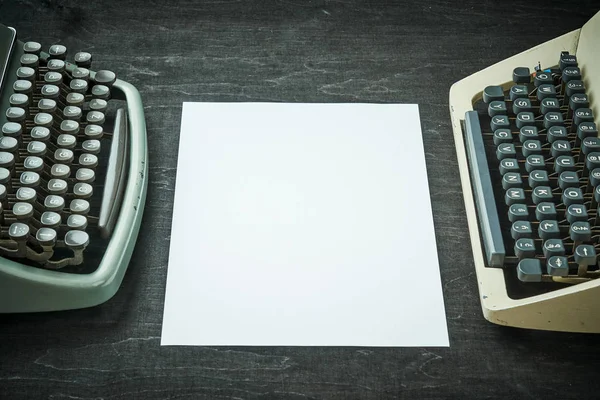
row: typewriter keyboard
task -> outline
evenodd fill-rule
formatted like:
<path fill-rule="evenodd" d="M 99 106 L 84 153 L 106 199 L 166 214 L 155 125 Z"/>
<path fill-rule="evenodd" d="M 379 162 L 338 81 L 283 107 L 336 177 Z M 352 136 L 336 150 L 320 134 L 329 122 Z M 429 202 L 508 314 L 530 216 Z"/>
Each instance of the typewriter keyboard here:
<path fill-rule="evenodd" d="M 597 262 L 600 249 L 600 139 L 576 57 L 565 52 L 557 55 L 559 65 L 549 68 L 536 67 L 533 72 L 527 67 L 514 68 L 511 85 L 484 87 L 482 99 L 467 116 L 465 123 L 467 148 L 479 219 L 488 267 L 500 267 L 518 285 L 540 285 L 548 282 L 566 284 L 578 283 L 600 276 Z"/>
<path fill-rule="evenodd" d="M 67 62 L 67 49 L 61 45 L 53 45 L 43 53 L 40 43 L 26 42 L 20 53 L 20 66 L 15 73 L 4 77 L 2 112 L 4 116 L 0 141 L 0 256 L 41 268 L 58 269 L 81 264 L 92 241 L 101 246 L 108 236 L 117 211 L 126 157 L 126 115 L 123 109 L 114 109 L 111 99 L 111 87 L 117 78 L 112 71 L 99 71 L 91 74 L 92 55 L 85 52 L 75 54 L 72 62 Z"/>

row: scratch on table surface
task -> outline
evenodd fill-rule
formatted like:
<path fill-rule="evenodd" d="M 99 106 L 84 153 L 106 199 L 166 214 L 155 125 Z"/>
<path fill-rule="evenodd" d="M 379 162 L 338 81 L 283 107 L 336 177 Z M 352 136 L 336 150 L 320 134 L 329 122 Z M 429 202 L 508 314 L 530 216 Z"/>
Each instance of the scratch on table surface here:
<path fill-rule="evenodd" d="M 424 371 L 424 367 L 433 361 L 440 360 L 443 358 L 439 355 L 430 351 L 424 351 L 426 352 L 422 354 L 425 356 L 430 355 L 434 356 L 433 357 L 423 362 L 418 368 L 419 371 L 428 377 L 434 379 L 440 379 L 440 377 L 438 376 L 433 376 L 428 373 Z"/>
<path fill-rule="evenodd" d="M 474 271 L 473 271 L 468 274 L 463 276 L 456 277 L 448 281 L 444 284 L 444 288 L 453 283 L 466 278 L 470 278 L 474 273 Z"/>

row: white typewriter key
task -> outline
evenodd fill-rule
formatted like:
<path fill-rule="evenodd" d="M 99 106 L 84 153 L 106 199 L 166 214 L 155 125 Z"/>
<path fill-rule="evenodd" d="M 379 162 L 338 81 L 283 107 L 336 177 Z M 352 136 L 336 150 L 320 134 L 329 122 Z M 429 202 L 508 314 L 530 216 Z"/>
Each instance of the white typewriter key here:
<path fill-rule="evenodd" d="M 69 86 L 72 92 L 84 94 L 87 92 L 88 88 L 88 84 L 86 80 L 80 79 L 74 79 L 70 82 Z"/>
<path fill-rule="evenodd" d="M 26 202 L 31 203 L 35 201 L 37 197 L 37 193 L 35 189 L 27 187 L 22 187 L 18 189 L 16 193 L 16 197 L 17 201 L 22 202 Z"/>
<path fill-rule="evenodd" d="M 72 200 L 69 206 L 70 211 L 74 214 L 78 214 L 85 215 L 89 213 L 90 209 L 90 205 L 88 201 L 81 199 L 76 199 Z"/>
<path fill-rule="evenodd" d="M 68 106 L 63 109 L 63 118 L 66 119 L 78 121 L 81 119 L 82 115 L 82 111 L 80 107 L 74 106 Z"/>
<path fill-rule="evenodd" d="M 86 153 L 83 153 L 79 158 L 79 164 L 85 167 L 94 168 L 98 165 L 98 159 L 95 155 Z"/>
<path fill-rule="evenodd" d="M 47 84 L 43 86 L 42 85 L 41 94 L 42 96 L 46 98 L 56 99 L 59 97 L 60 91 L 57 85 Z"/>
<path fill-rule="evenodd" d="M 8 121 L 11 122 L 21 122 L 25 120 L 27 115 L 26 114 L 26 110 L 20 107 L 9 107 L 6 112 L 5 115 Z"/>
<path fill-rule="evenodd" d="M 79 67 L 73 70 L 71 76 L 72 74 L 73 79 L 79 79 L 87 81 L 89 80 L 90 74 L 89 70 L 87 68 Z"/>
<path fill-rule="evenodd" d="M 92 99 L 89 104 L 90 111 L 91 110 L 95 111 L 104 112 L 107 108 L 108 104 L 106 100 L 100 99 Z"/>
<path fill-rule="evenodd" d="M 109 87 L 113 85 L 116 80 L 116 76 L 114 72 L 106 70 L 101 70 L 97 72 L 95 76 L 95 80 L 98 84 L 105 85 Z"/>
<path fill-rule="evenodd" d="M 70 134 L 60 134 L 57 139 L 57 145 L 62 148 L 66 148 L 71 149 L 75 147 L 76 143 L 76 137 Z"/>
<path fill-rule="evenodd" d="M 32 204 L 25 202 L 18 202 L 13 205 L 13 213 L 16 219 L 21 220 L 26 220 L 32 217 L 33 215 L 34 209 L 32 205 Z"/>
<path fill-rule="evenodd" d="M 107 100 L 110 98 L 110 89 L 105 85 L 94 85 L 91 92 L 93 97 L 96 98 Z"/>
<path fill-rule="evenodd" d="M 86 199 L 92 196 L 93 192 L 93 189 L 91 185 L 87 183 L 79 182 L 74 185 L 73 190 L 74 195 L 78 198 Z"/>
<path fill-rule="evenodd" d="M 89 244 L 89 236 L 86 232 L 77 230 L 71 230 L 66 233 L 64 241 L 66 246 L 74 250 L 78 250 L 83 249 Z"/>
<path fill-rule="evenodd" d="M 73 214 L 68 217 L 67 221 L 67 225 L 70 229 L 85 230 L 87 226 L 87 219 L 85 216 L 77 214 Z"/>
<path fill-rule="evenodd" d="M 54 164 L 51 168 L 51 169 L 50 173 L 53 178 L 61 179 L 65 179 L 69 178 L 71 171 L 70 167 L 68 165 L 62 164 Z"/>
<path fill-rule="evenodd" d="M 69 93 L 66 97 L 66 101 L 68 105 L 81 107 L 84 103 L 85 102 L 85 98 L 83 94 L 79 93 Z"/>
<path fill-rule="evenodd" d="M 48 128 L 44 127 L 40 127 L 36 126 L 31 130 L 30 134 L 31 138 L 37 141 L 45 141 L 49 139 L 50 137 L 50 131 Z"/>
<path fill-rule="evenodd" d="M 104 113 L 97 111 L 91 111 L 87 113 L 86 117 L 86 121 L 90 124 L 96 124 L 100 125 L 104 124 L 105 120 L 105 116 Z"/>
<path fill-rule="evenodd" d="M 92 55 L 88 52 L 79 52 L 75 54 L 74 59 L 76 64 L 80 67 L 88 67 L 91 65 L 92 61 Z"/>
<path fill-rule="evenodd" d="M 9 102 L 12 107 L 19 107 L 26 108 L 28 107 L 30 98 L 26 94 L 22 93 L 15 93 L 15 94 L 10 95 Z"/>
<path fill-rule="evenodd" d="M 18 150 L 18 140 L 13 137 L 6 136 L 1 138 L 0 139 L 0 151 L 7 151 L 13 153 Z"/>
<path fill-rule="evenodd" d="M 48 128 L 52 127 L 53 123 L 53 116 L 48 113 L 40 112 L 35 115 L 34 120 L 34 124 L 38 126 L 48 127 Z"/>
<path fill-rule="evenodd" d="M 59 44 L 50 46 L 49 50 L 49 54 L 51 58 L 65 59 L 67 54 L 67 48 L 63 45 L 57 45 Z"/>
<path fill-rule="evenodd" d="M 57 108 L 57 104 L 55 100 L 46 98 L 42 98 L 38 103 L 38 107 L 39 111 L 47 113 L 51 113 L 50 114 L 55 112 Z"/>
<path fill-rule="evenodd" d="M 19 180 L 21 185 L 29 187 L 35 187 L 39 186 L 40 182 L 40 176 L 38 173 L 31 171 L 26 171 L 21 173 Z"/>
<path fill-rule="evenodd" d="M 47 210 L 56 211 L 61 211 L 64 209 L 65 205 L 65 201 L 63 197 L 56 195 L 50 195 L 45 198 L 44 202 L 44 206 Z"/>
<path fill-rule="evenodd" d="M 23 223 L 18 222 L 11 224 L 11 225 L 9 229 L 9 236 L 14 240 L 23 240 L 28 238 L 30 230 L 29 231 L 29 226 Z"/>
<path fill-rule="evenodd" d="M 11 178 L 11 174 L 9 170 L 5 168 L 1 167 L 0 168 L 0 184 L 4 184 L 3 185 L 9 182 Z"/>
<path fill-rule="evenodd" d="M 32 93 L 33 89 L 33 85 L 31 81 L 27 80 L 17 80 L 13 85 L 13 89 L 15 93 L 20 93 L 27 94 Z"/>
<path fill-rule="evenodd" d="M 77 170 L 76 175 L 76 179 L 80 182 L 92 183 L 95 179 L 95 174 L 93 170 L 88 168 L 81 168 Z"/>
<path fill-rule="evenodd" d="M 52 246 L 56 243 L 57 235 L 56 231 L 53 229 L 47 227 L 43 227 L 38 230 L 36 234 L 36 239 L 42 247 L 43 246 Z"/>
<path fill-rule="evenodd" d="M 92 139 L 94 140 L 87 140 L 82 143 L 82 149 L 86 152 L 92 154 L 97 154 L 100 152 L 101 148 L 100 141 L 98 140 Z"/>
<path fill-rule="evenodd" d="M 58 194 L 62 194 L 66 193 L 68 187 L 67 182 L 61 179 L 50 179 L 48 182 L 47 190 L 51 193 L 56 195 Z"/>
<path fill-rule="evenodd" d="M 42 158 L 35 156 L 30 156 L 26 157 L 23 163 L 24 169 L 36 172 L 40 172 L 42 171 L 44 167 L 44 163 Z"/>
<path fill-rule="evenodd" d="M 61 217 L 58 213 L 50 211 L 47 211 L 42 214 L 40 218 L 40 222 L 43 226 L 47 227 L 54 228 L 58 227 L 61 223 Z"/>
<path fill-rule="evenodd" d="M 4 137 L 8 136 L 15 137 L 21 136 L 22 132 L 22 126 L 20 123 L 12 122 L 8 122 L 3 125 L 1 130 Z"/>
<path fill-rule="evenodd" d="M 45 155 L 47 148 L 46 144 L 44 142 L 38 141 L 31 141 L 27 146 L 27 152 L 31 155 L 41 156 Z"/>
<path fill-rule="evenodd" d="M 24 43 L 23 48 L 24 53 L 27 53 L 39 55 L 42 47 L 40 43 L 32 41 L 27 41 L 29 42 Z"/>
<path fill-rule="evenodd" d="M 20 58 L 20 65 L 24 67 L 37 68 L 39 64 L 39 58 L 37 55 L 33 54 L 23 54 Z"/>
<path fill-rule="evenodd" d="M 34 81 L 36 76 L 36 73 L 34 69 L 30 67 L 19 67 L 17 70 L 16 75 L 18 79 L 21 79 L 30 81 Z"/>
<path fill-rule="evenodd" d="M 5 185 L 4 184 L 0 184 L 0 200 L 5 200 L 7 196 L 7 190 Z"/>
<path fill-rule="evenodd" d="M 44 82 L 48 84 L 52 84 L 57 85 L 61 84 L 63 81 L 63 76 L 60 72 L 52 71 L 48 71 L 44 76 Z"/>
<path fill-rule="evenodd" d="M 60 126 L 60 130 L 61 132 L 66 134 L 75 135 L 79 133 L 80 127 L 79 123 L 77 121 L 69 120 L 63 120 Z"/>
<path fill-rule="evenodd" d="M 85 132 L 85 136 L 91 139 L 99 139 L 102 137 L 103 133 L 103 128 L 98 125 L 90 124 L 88 125 L 87 125 L 84 132 Z"/>
<path fill-rule="evenodd" d="M 0 167 L 2 167 L 9 168 L 13 166 L 15 162 L 15 158 L 13 154 L 6 152 L 0 152 Z"/>
<path fill-rule="evenodd" d="M 74 157 L 73 151 L 69 149 L 57 149 L 54 154 L 54 160 L 59 163 L 69 164 L 73 161 Z"/>

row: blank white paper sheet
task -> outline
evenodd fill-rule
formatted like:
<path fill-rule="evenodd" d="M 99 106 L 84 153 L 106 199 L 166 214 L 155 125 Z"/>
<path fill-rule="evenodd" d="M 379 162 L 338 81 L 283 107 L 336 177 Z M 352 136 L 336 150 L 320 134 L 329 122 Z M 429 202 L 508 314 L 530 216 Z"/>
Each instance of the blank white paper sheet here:
<path fill-rule="evenodd" d="M 419 115 L 418 105 L 374 104 L 194 103 L 184 103 L 183 109 L 161 345 L 252 346 L 449 346 Z"/>

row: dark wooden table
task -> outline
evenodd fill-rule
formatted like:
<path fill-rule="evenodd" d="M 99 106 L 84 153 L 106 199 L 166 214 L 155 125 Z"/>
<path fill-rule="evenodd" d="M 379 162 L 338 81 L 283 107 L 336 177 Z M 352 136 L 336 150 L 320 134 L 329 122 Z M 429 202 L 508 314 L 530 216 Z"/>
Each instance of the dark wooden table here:
<path fill-rule="evenodd" d="M 39 40 L 47 46 L 59 40 L 73 51 L 86 50 L 94 53 L 96 68 L 108 68 L 138 87 L 143 97 L 147 119 L 151 162 L 147 206 L 138 244 L 122 288 L 110 302 L 92 309 L 36 315 L 0 315 L 0 399 L 286 399 L 474 398 L 585 398 L 600 396 L 598 336 L 526 331 L 497 327 L 484 321 L 480 309 L 448 109 L 448 92 L 452 83 L 506 57 L 577 28 L 598 11 L 598 1 L 495 2 L 488 0 L 443 1 L 325 0 L 236 1 L 230 0 L 165 2 L 125 0 L 113 3 L 72 1 L 0 1 L 0 23 L 16 27 L 21 40 Z M 451 348 L 163 348 L 159 347 L 177 159 L 181 106 L 184 101 L 370 102 L 416 103 L 420 105 Z M 419 279 L 416 271 L 409 279 Z"/>

